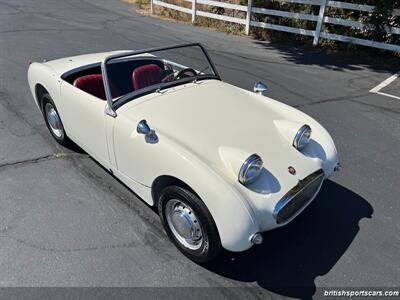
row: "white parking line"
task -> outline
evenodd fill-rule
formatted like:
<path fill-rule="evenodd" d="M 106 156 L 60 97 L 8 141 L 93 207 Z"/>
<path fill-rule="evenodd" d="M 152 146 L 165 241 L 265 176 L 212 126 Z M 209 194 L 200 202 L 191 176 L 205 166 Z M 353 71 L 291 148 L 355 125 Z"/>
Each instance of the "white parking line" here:
<path fill-rule="evenodd" d="M 379 91 L 381 90 L 390 84 L 394 81 L 399 77 L 399 73 L 397 73 L 388 78 L 378 85 L 369 91 L 369 92 L 374 93 L 385 96 L 393 98 L 400 100 L 400 97 L 398 96 L 392 95 L 385 93 Z"/>

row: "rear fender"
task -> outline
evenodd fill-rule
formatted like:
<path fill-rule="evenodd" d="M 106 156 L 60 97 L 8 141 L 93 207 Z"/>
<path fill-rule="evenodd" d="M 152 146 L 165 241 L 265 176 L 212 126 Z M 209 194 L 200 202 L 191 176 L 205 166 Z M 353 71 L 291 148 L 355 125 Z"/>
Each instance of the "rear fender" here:
<path fill-rule="evenodd" d="M 41 111 L 42 109 L 41 104 L 37 92 L 39 86 L 42 86 L 49 93 L 58 109 L 59 110 L 61 98 L 60 95 L 60 88 L 61 78 L 57 78 L 55 74 L 51 68 L 41 63 L 35 62 L 29 65 L 28 72 L 28 81 L 30 90 L 35 100 L 36 104 Z M 62 113 L 60 110 L 59 112 L 62 119 Z"/>

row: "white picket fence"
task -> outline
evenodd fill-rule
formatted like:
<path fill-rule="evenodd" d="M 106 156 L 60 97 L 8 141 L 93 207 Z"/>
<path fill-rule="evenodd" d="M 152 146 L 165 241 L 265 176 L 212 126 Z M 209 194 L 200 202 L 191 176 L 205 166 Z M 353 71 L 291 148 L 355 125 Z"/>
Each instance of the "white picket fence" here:
<path fill-rule="evenodd" d="M 184 7 L 158 0 L 151 0 L 151 10 L 153 14 L 156 6 L 160 6 L 192 15 L 192 22 L 196 22 L 196 16 L 211 18 L 245 25 L 245 31 L 248 35 L 251 27 L 256 27 L 310 36 L 314 38 L 313 44 L 318 45 L 320 38 L 350 43 L 377 48 L 398 52 L 400 52 L 400 46 L 392 44 L 357 38 L 321 31 L 322 25 L 326 23 L 361 29 L 367 27 L 363 22 L 325 16 L 325 12 L 328 7 L 332 7 L 355 11 L 370 12 L 374 11 L 374 6 L 327 0 L 277 0 L 281 2 L 305 4 L 319 6 L 319 14 L 316 15 L 290 12 L 272 9 L 253 7 L 253 0 L 248 0 L 248 5 L 246 6 L 212 0 L 184 0 L 192 4 L 191 8 Z M 292 27 L 256 21 L 252 20 L 253 13 L 312 21 L 316 23 L 315 30 Z M 245 12 L 246 18 L 241 18 L 211 13 L 209 12 L 198 10 L 196 4 L 200 4 L 229 9 Z M 396 34 L 400 34 L 400 28 L 396 27 L 388 27 L 384 29 L 389 33 Z M 400 10 L 395 10 L 393 15 L 400 16 Z"/>

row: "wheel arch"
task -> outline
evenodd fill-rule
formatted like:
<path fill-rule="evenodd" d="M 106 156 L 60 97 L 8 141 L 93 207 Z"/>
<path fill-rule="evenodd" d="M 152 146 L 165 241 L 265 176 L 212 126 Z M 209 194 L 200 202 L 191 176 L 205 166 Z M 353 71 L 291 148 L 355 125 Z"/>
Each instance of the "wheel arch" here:
<path fill-rule="evenodd" d="M 183 174 L 177 174 L 177 176 L 167 175 L 161 175 L 154 179 L 151 185 L 151 194 L 153 201 L 153 205 L 158 206 L 158 200 L 163 189 L 172 185 L 176 185 L 185 188 L 192 192 L 204 203 L 212 217 L 217 229 L 223 247 L 228 250 L 233 251 L 242 251 L 251 247 L 248 237 L 259 230 L 245 206 L 243 201 L 238 194 L 224 184 L 218 184 L 218 188 L 213 180 L 217 179 L 211 174 L 207 179 L 202 173 L 206 170 L 197 169 L 199 176 L 203 180 L 198 180 L 194 178 L 186 176 L 178 176 Z M 232 223 L 233 218 L 236 222 Z"/>
<path fill-rule="evenodd" d="M 190 191 L 199 197 L 197 193 L 189 185 L 182 180 L 174 176 L 168 175 L 159 175 L 153 182 L 151 186 L 151 193 L 154 205 L 155 206 L 157 206 L 161 193 L 165 188 L 169 186 L 174 185 L 184 188 Z"/>
<path fill-rule="evenodd" d="M 42 104 L 42 98 L 43 94 L 48 93 L 49 93 L 45 87 L 42 84 L 38 83 L 37 83 L 35 87 L 35 92 L 36 100 L 37 104 L 41 110 L 43 109 Z"/>

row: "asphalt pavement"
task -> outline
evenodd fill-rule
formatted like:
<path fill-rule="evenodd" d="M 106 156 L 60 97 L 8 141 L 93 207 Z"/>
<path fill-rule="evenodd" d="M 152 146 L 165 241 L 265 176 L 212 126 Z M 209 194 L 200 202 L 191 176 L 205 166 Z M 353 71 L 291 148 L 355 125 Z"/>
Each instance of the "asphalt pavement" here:
<path fill-rule="evenodd" d="M 164 297 L 173 297 L 178 290 L 193 293 L 210 293 L 221 298 L 278 298 L 283 297 L 310 298 L 325 288 L 358 287 L 394 287 L 400 283 L 400 204 L 400 99 L 371 93 L 371 89 L 398 71 L 395 66 L 381 65 L 363 57 L 324 53 L 316 50 L 254 41 L 250 38 L 228 35 L 202 28 L 139 15 L 130 4 L 116 0 L 43 0 L 27 1 L 0 0 L 0 287 L 170 287 L 159 290 Z M 307 210 L 286 227 L 264 234 L 264 243 L 244 253 L 224 253 L 215 261 L 206 265 L 194 264 L 177 251 L 164 233 L 156 212 L 85 154 L 64 149 L 53 141 L 29 92 L 26 75 L 29 60 L 39 61 L 86 53 L 125 49 L 139 49 L 188 42 L 200 42 L 206 47 L 225 81 L 247 89 L 260 80 L 268 84 L 270 97 L 291 105 L 311 115 L 327 128 L 335 140 L 344 170 L 326 182 L 319 195 Z M 399 96 L 400 78 L 381 90 Z M 184 290 L 184 286 L 204 288 Z"/>

